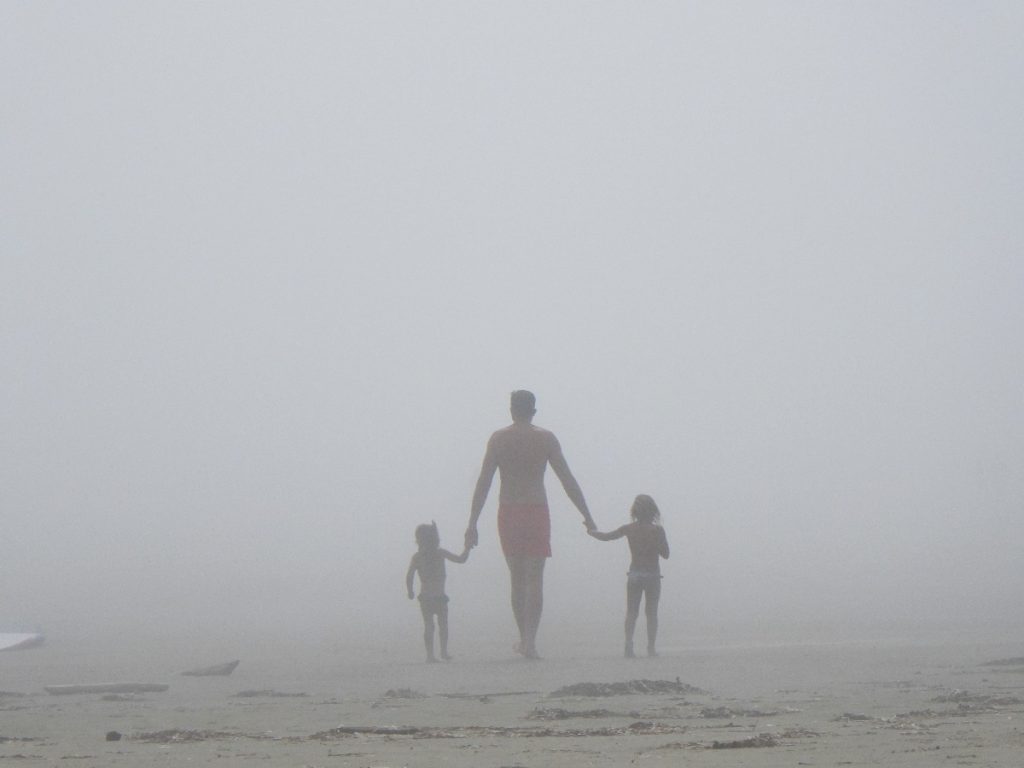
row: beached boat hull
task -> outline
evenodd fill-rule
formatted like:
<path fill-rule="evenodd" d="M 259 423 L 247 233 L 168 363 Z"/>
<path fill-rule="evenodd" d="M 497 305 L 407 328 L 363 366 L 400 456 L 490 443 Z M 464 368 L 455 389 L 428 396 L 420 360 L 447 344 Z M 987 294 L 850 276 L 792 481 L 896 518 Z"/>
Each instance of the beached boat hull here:
<path fill-rule="evenodd" d="M 44 635 L 37 633 L 0 633 L 0 651 L 16 650 L 37 647 L 43 644 L 44 640 Z"/>

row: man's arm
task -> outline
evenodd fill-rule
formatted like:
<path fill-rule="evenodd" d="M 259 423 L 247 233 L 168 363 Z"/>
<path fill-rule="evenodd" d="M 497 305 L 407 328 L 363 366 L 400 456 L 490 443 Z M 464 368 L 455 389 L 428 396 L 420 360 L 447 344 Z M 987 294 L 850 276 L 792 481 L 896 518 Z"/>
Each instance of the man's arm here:
<path fill-rule="evenodd" d="M 417 559 L 416 555 L 413 555 L 406 576 L 406 580 L 407 592 L 409 599 L 413 599 L 415 595 L 414 590 L 414 576 L 417 569 Z"/>
<path fill-rule="evenodd" d="M 478 544 L 477 522 L 484 506 L 493 478 L 498 466 L 494 444 L 494 436 L 492 435 L 488 442 L 480 472 L 474 492 L 471 504 L 471 512 L 464 539 L 466 550 Z"/>
<path fill-rule="evenodd" d="M 669 558 L 670 552 L 669 547 L 664 529 L 659 527 L 660 536 L 659 541 L 659 553 L 662 558 L 667 559 Z"/>
<path fill-rule="evenodd" d="M 553 447 L 548 459 L 550 465 L 558 478 L 570 500 L 583 516 L 584 524 L 588 531 L 595 529 L 596 525 L 590 513 L 580 487 L 568 466 L 557 439 L 552 436 Z"/>

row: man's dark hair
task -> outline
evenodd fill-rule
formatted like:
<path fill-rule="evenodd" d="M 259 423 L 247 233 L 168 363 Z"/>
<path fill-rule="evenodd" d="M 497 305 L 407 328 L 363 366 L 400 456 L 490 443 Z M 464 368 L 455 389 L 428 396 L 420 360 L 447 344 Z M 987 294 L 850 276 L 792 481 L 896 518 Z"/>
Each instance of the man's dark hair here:
<path fill-rule="evenodd" d="M 532 392 L 525 390 L 516 390 L 511 393 L 510 400 L 510 407 L 514 416 L 530 417 L 536 412 L 535 408 L 536 398 Z"/>

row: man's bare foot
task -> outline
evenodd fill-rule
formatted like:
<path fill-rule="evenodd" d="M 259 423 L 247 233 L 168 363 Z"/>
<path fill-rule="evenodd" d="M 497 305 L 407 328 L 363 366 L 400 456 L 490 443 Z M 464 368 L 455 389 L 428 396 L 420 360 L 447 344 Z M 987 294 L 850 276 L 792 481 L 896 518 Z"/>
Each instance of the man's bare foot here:
<path fill-rule="evenodd" d="M 658 657 L 658 653 L 652 648 L 647 649 L 647 656 L 650 657 Z"/>
<path fill-rule="evenodd" d="M 516 641 L 513 645 L 513 652 L 520 655 L 526 655 L 522 641 Z"/>
<path fill-rule="evenodd" d="M 453 657 L 446 652 L 442 652 L 441 655 L 441 659 L 445 661 L 451 661 Z"/>

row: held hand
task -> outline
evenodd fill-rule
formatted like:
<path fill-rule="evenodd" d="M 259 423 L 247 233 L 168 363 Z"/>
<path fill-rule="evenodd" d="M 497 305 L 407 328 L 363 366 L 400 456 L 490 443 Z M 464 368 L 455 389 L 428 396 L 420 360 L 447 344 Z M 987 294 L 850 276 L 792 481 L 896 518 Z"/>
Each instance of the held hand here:
<path fill-rule="evenodd" d="M 471 526 L 466 530 L 464 538 L 464 544 L 466 551 L 474 547 L 478 544 L 478 533 L 475 526 Z"/>
<path fill-rule="evenodd" d="M 413 591 L 410 590 L 408 593 L 408 598 L 410 599 L 414 599 L 415 596 Z"/>
<path fill-rule="evenodd" d="M 592 517 L 588 516 L 582 521 L 589 535 L 598 529 Z"/>
<path fill-rule="evenodd" d="M 587 534 L 593 538 L 598 539 L 598 529 L 594 526 L 587 529 Z"/>

